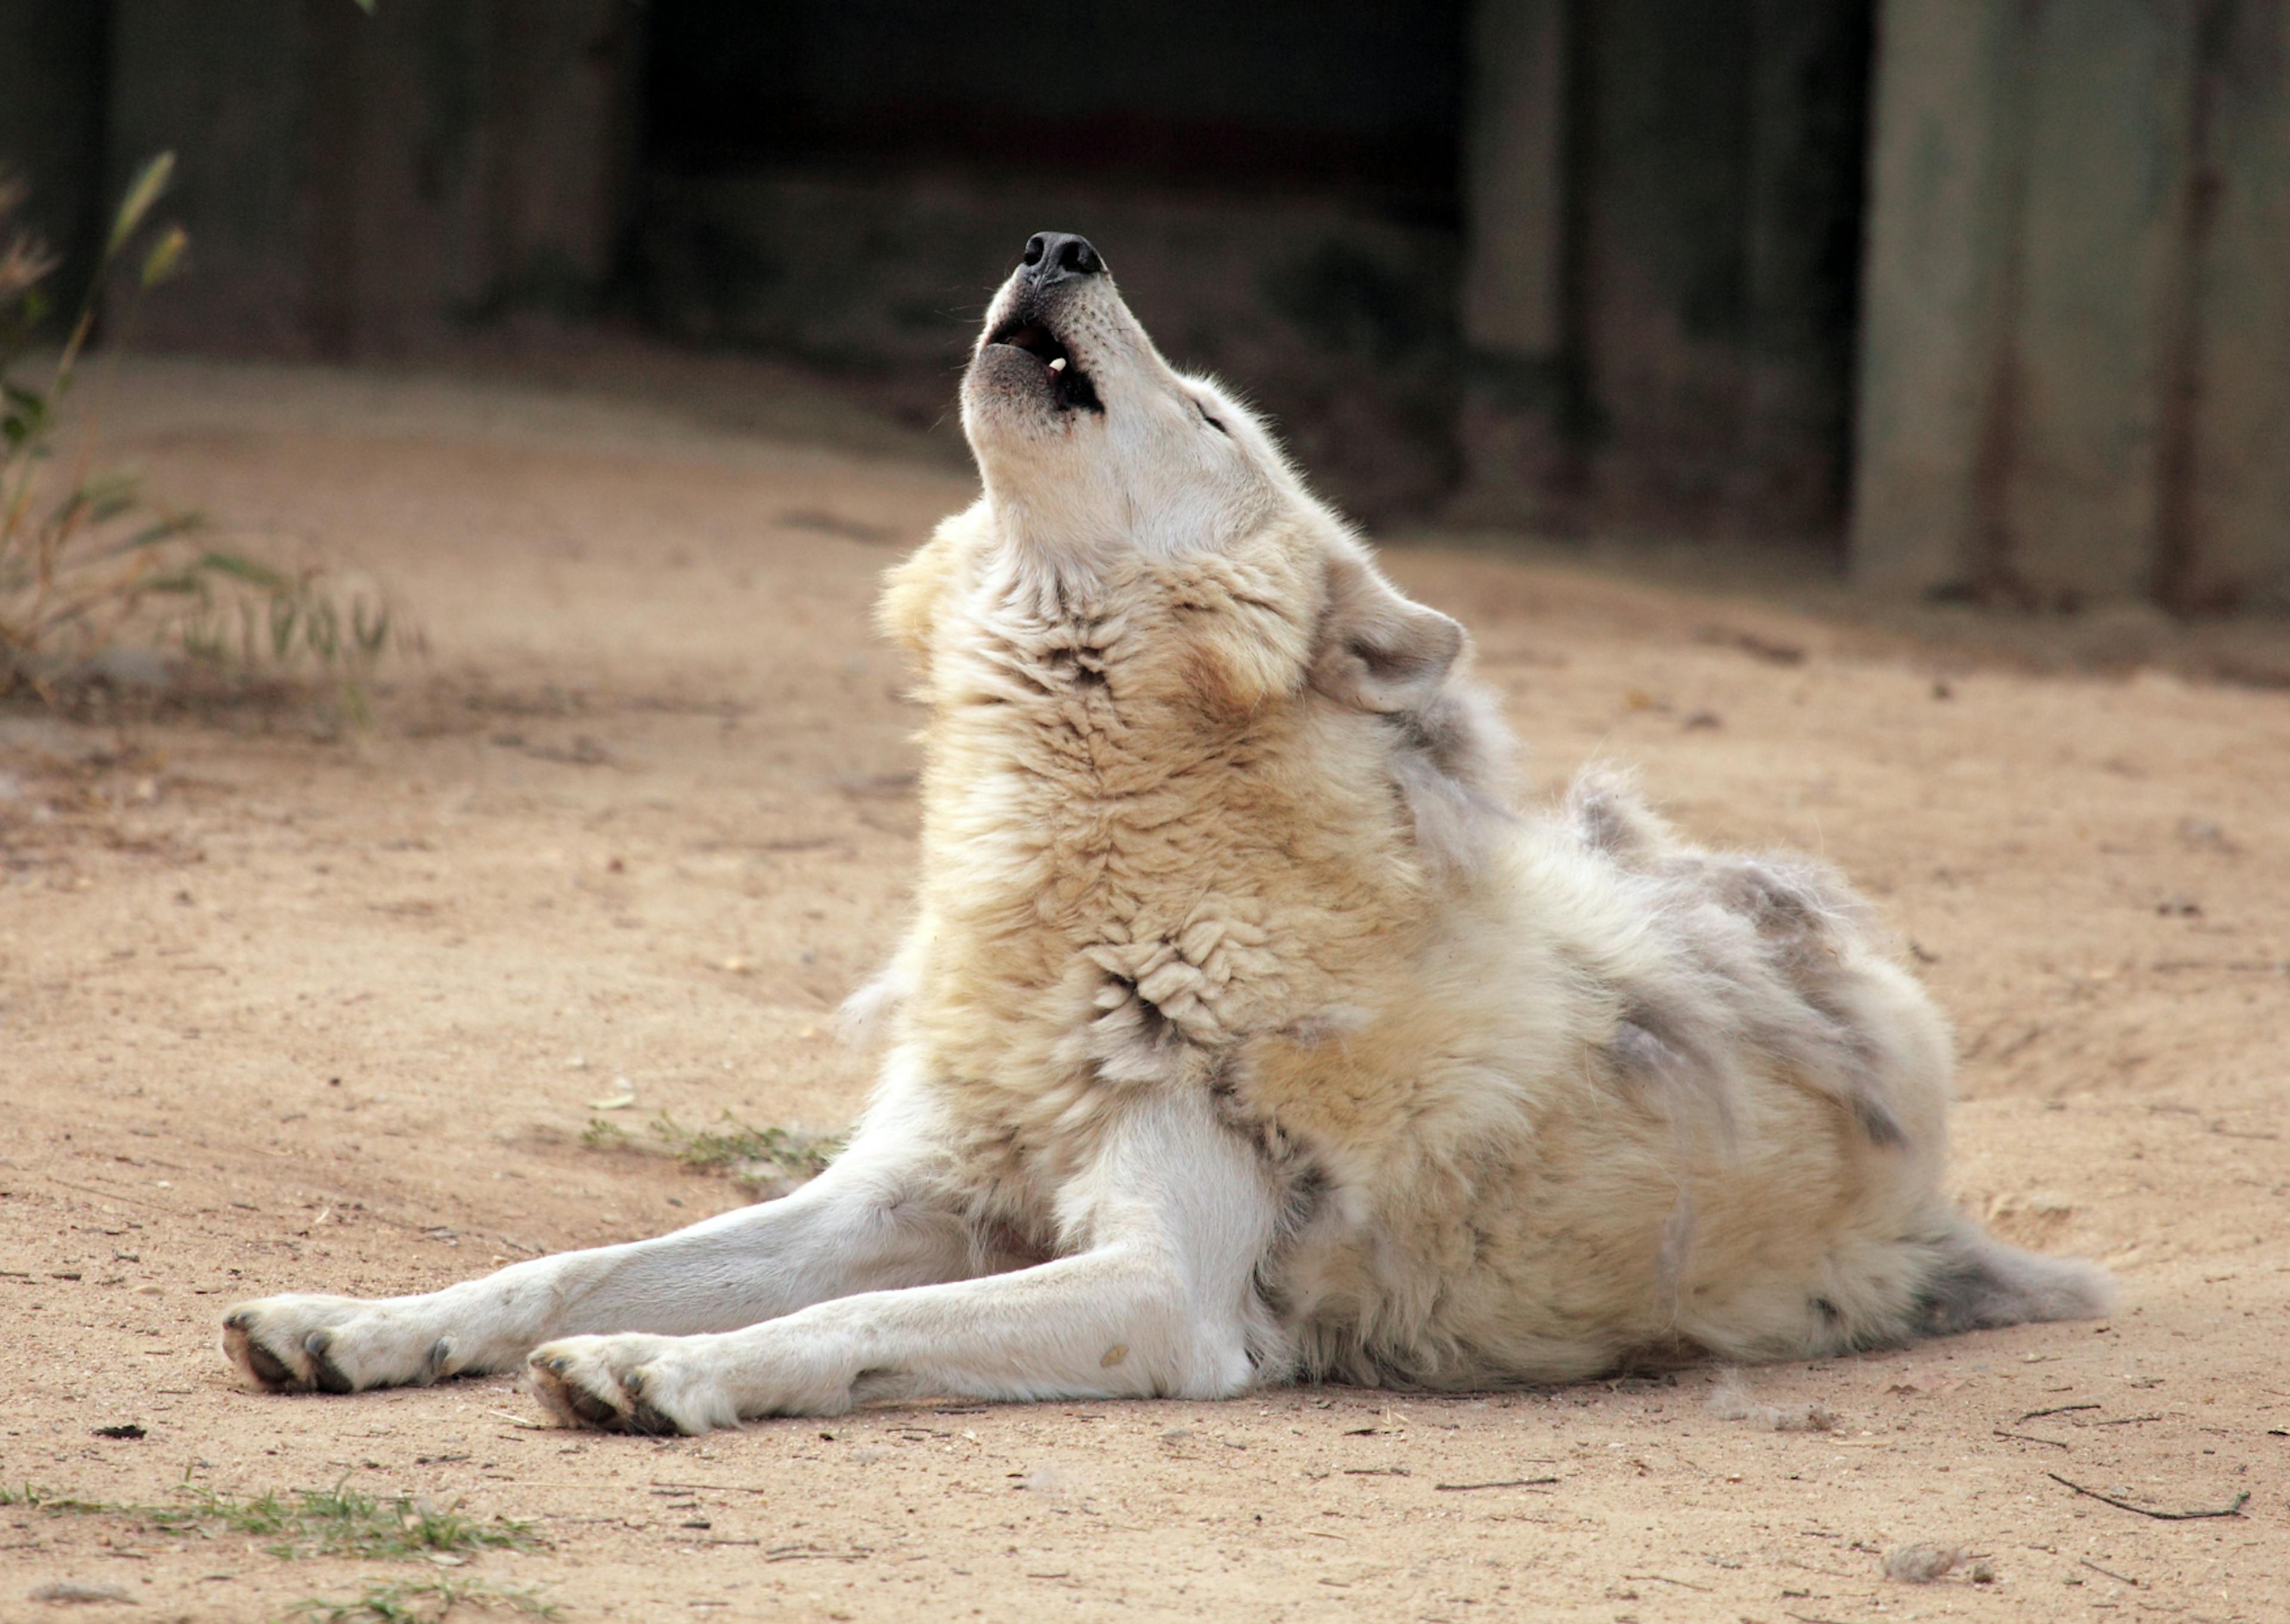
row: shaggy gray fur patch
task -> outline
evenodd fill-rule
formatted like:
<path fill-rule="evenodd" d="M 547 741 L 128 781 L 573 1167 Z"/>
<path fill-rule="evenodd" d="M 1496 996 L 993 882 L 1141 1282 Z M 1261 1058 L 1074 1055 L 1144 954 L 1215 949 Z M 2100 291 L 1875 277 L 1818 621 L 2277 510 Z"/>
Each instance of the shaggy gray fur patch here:
<path fill-rule="evenodd" d="M 1650 1097 L 1675 1099 L 1725 1134 L 1745 1068 L 1790 1072 L 1843 1103 L 1872 1144 L 1905 1145 L 1907 1136 L 1883 1091 L 1892 1060 L 1884 1033 L 1859 1013 L 1870 975 L 1859 958 L 1872 949 L 1873 924 L 1866 904 L 1827 866 L 1798 857 L 1714 855 L 1680 842 L 1622 777 L 1596 771 L 1579 780 L 1567 801 L 1572 827 L 1582 847 L 1613 862 L 1618 883 L 1637 892 L 1667 952 L 1661 970 L 1617 987 L 1623 1013 L 1607 1051 L 1618 1076 Z"/>

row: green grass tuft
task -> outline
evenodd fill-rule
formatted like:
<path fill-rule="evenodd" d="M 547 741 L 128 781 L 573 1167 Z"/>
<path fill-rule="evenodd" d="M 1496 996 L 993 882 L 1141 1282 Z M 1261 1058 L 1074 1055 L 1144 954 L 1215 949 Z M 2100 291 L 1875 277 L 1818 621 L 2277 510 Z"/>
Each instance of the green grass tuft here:
<path fill-rule="evenodd" d="M 28 1485 L 15 1491 L 0 1489 L 0 1505 L 20 1506 L 52 1515 L 115 1516 L 133 1520 L 157 1532 L 185 1536 L 218 1530 L 274 1541 L 264 1548 L 284 1560 L 323 1556 L 393 1559 L 494 1549 L 532 1549 L 544 1543 L 530 1524 L 500 1517 L 483 1520 L 408 1497 L 376 1498 L 340 1484 L 329 1490 L 302 1490 L 283 1497 L 275 1491 L 252 1497 L 226 1495 L 204 1485 L 184 1484 L 180 1501 L 167 1506 L 92 1501 L 56 1495 Z"/>
<path fill-rule="evenodd" d="M 533 1588 L 497 1588 L 484 1580 L 443 1579 L 398 1581 L 370 1586 L 356 1601 L 340 1602 L 322 1597 L 304 1601 L 290 1610 L 289 1617 L 311 1620 L 313 1624 L 437 1624 L 459 1607 L 475 1611 L 503 1611 L 526 1617 L 552 1620 L 562 1616 L 558 1607 L 543 1600 Z"/>
<path fill-rule="evenodd" d="M 616 1149 L 629 1147 L 631 1142 L 629 1133 L 615 1123 L 601 1116 L 592 1117 L 581 1136 L 581 1142 L 589 1148 L 597 1149 Z"/>
<path fill-rule="evenodd" d="M 775 1126 L 758 1127 L 741 1123 L 725 1112 L 717 1126 L 685 1130 L 664 1112 L 650 1124 L 653 1133 L 669 1146 L 682 1164 L 698 1170 L 744 1170 L 757 1164 L 777 1175 L 810 1178 L 822 1172 L 843 1144 L 839 1136 L 821 1136 Z"/>
<path fill-rule="evenodd" d="M 744 1124 L 725 1112 L 715 1125 L 687 1129 L 663 1111 L 646 1125 L 645 1137 L 641 1139 L 604 1117 L 593 1117 L 581 1135 L 583 1144 L 594 1149 L 624 1149 L 670 1155 L 684 1165 L 697 1171 L 729 1173 L 751 1187 L 781 1192 L 819 1175 L 844 1147 L 845 1136 L 817 1134 L 796 1129 Z"/>
<path fill-rule="evenodd" d="M 54 1514 L 108 1512 L 118 1508 L 108 1504 L 58 1496 L 28 1484 L 14 1491 L 0 1485 L 0 1507 L 19 1507 L 46 1511 Z"/>

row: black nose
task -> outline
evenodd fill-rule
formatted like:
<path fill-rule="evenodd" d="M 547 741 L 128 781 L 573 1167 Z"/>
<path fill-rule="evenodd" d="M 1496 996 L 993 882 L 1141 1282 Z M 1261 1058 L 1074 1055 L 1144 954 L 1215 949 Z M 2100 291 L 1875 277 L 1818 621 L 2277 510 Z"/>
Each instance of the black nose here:
<path fill-rule="evenodd" d="M 1046 286 L 1069 279 L 1087 277 L 1105 271 L 1104 261 L 1088 240 L 1077 235 L 1045 231 L 1030 237 L 1021 260 L 1037 286 Z"/>

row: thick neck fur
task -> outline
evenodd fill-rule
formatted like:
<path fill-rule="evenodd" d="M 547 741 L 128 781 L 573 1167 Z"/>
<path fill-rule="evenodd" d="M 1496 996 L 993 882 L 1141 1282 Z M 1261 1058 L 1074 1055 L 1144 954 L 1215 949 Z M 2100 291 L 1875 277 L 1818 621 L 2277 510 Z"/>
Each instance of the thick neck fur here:
<path fill-rule="evenodd" d="M 1305 516 L 1226 549 L 1159 556 L 1133 550 L 1049 558 L 1009 537 L 983 502 L 954 519 L 892 579 L 885 618 L 922 656 L 932 719 L 925 735 L 924 912 L 910 1016 L 940 1060 L 980 1077 L 1049 1071 L 1085 1086 L 1206 1080 L 1246 1037 L 1322 1022 L 1355 1007 L 1371 961 L 1411 949 L 1409 920 L 1427 920 L 1450 852 L 1425 848 L 1422 781 L 1451 782 L 1429 757 L 1419 714 L 1377 715 L 1349 692 L 1331 692 L 1325 644 L 1344 604 L 1328 564 L 1332 539 Z"/>
<path fill-rule="evenodd" d="M 1165 557 L 1223 548 L 1277 521 L 1278 493 L 1263 481 L 1221 492 L 1211 484 L 1174 483 L 1148 493 L 1130 490 L 1111 470 L 1072 456 L 1043 456 L 1030 447 L 1022 454 L 981 458 L 981 472 L 991 526 L 1017 556 L 1033 567 L 1066 573 L 1101 572 L 1134 555 Z"/>

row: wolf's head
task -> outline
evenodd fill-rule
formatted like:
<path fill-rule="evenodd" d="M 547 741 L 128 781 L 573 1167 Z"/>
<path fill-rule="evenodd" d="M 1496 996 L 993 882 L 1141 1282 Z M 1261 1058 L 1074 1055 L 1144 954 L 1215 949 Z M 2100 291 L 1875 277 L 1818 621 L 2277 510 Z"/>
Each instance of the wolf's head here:
<path fill-rule="evenodd" d="M 1172 369 L 1125 304 L 1101 255 L 1079 236 L 1041 232 L 1029 241 L 1021 261 L 993 300 L 963 385 L 963 422 L 991 501 L 1012 530 L 1053 553 L 1087 552 L 1117 537 L 1124 545 L 1161 554 L 1219 545 L 1259 528 L 1281 509 L 1310 502 L 1269 435 L 1215 382 Z"/>
<path fill-rule="evenodd" d="M 1189 561 L 1281 558 L 1264 616 L 1213 628 L 1194 618 L 1195 635 L 1217 641 L 1262 680 L 1236 686 L 1275 708 L 1337 705 L 1382 742 L 1421 832 L 1475 821 L 1465 806 L 1499 780 L 1504 742 L 1490 705 L 1450 676 L 1468 642 L 1458 623 L 1400 595 L 1341 518 L 1312 496 L 1264 427 L 1214 380 L 1179 372 L 1165 361 L 1119 295 L 1103 260 L 1087 240 L 1067 233 L 1037 233 L 992 302 L 963 385 L 963 422 L 986 486 L 977 521 L 1044 579 L 1101 581 L 1146 560 L 1181 572 Z M 885 619 L 923 653 L 938 565 L 919 564 L 895 576 Z"/>

